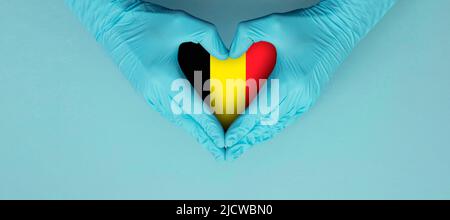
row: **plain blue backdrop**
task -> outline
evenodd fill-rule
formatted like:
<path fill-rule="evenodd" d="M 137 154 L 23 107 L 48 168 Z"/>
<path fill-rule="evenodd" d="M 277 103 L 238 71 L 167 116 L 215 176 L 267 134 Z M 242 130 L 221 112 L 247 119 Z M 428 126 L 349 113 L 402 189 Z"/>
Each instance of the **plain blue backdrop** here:
<path fill-rule="evenodd" d="M 185 131 L 172 125 L 151 109 L 134 91 L 102 49 L 63 4 L 62 0 L 30 1 L 0 0 L 0 199 L 299 199 L 429 199 L 450 198 L 450 20 L 448 0 L 402 0 L 355 50 L 333 78 L 315 107 L 303 117 L 271 141 L 257 146 L 235 162 L 217 162 Z M 230 16 L 236 21 L 235 15 L 250 13 L 248 7 L 230 6 L 227 12 L 224 7 L 198 9 L 196 5 L 197 11 L 192 13 L 217 23 L 225 41 L 229 42 L 234 30 Z M 273 5 L 260 3 L 258 13 L 268 11 Z"/>

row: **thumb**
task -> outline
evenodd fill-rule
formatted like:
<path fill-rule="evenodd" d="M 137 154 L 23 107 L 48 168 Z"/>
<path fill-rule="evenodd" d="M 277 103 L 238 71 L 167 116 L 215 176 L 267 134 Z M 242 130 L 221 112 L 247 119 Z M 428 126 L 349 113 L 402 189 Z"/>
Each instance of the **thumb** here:
<path fill-rule="evenodd" d="M 241 57 L 250 47 L 255 42 L 252 38 L 251 35 L 250 30 L 247 23 L 240 23 L 238 27 L 231 46 L 230 53 L 230 57 L 234 59 Z"/>

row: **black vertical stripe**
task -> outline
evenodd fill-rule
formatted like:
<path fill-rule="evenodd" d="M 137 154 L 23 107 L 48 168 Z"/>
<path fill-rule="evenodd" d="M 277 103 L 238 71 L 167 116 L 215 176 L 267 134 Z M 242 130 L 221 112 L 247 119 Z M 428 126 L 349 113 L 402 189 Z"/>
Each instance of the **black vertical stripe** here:
<path fill-rule="evenodd" d="M 195 71 L 202 71 L 202 85 L 194 89 L 201 95 L 203 100 L 209 95 L 210 91 L 203 91 L 202 87 L 205 82 L 210 79 L 210 55 L 200 44 L 190 43 L 184 43 L 180 45 L 178 53 L 178 61 L 181 69 L 193 87 L 194 85 L 194 75 Z"/>

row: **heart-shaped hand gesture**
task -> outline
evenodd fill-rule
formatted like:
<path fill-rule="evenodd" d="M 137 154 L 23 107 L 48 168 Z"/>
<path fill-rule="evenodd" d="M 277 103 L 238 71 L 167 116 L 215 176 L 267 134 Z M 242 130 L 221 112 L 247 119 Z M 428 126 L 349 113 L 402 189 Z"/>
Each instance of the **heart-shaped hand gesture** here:
<path fill-rule="evenodd" d="M 213 25 L 195 18 L 183 12 L 170 10 L 141 0 L 66 0 L 70 7 L 104 47 L 137 90 L 143 95 L 150 105 L 168 119 L 185 128 L 218 159 L 235 159 L 255 144 L 270 139 L 303 113 L 309 109 L 318 97 L 322 87 L 330 78 L 333 72 L 357 44 L 373 27 L 397 0 L 322 0 L 319 4 L 307 9 L 299 10 L 284 14 L 275 14 L 262 18 L 240 23 L 229 54 Z M 268 42 L 276 48 L 277 62 L 270 79 L 276 79 L 279 84 L 279 101 L 270 113 L 250 113 L 246 111 L 233 122 L 228 121 L 226 127 L 231 124 L 226 133 L 217 119 L 211 112 L 200 114 L 189 112 L 175 115 L 171 106 L 176 95 L 171 88 L 173 81 L 185 77 L 178 63 L 178 48 L 185 42 L 199 43 L 215 59 L 214 63 L 224 69 L 228 65 L 239 66 L 243 56 L 255 43 Z M 203 93 L 201 90 L 201 96 L 194 95 L 194 105 L 205 106 Z M 244 103 L 250 104 L 250 109 L 254 109 L 257 102 L 250 103 L 252 98 L 246 97 Z M 262 93 L 260 98 L 271 100 L 270 93 Z M 233 61 L 229 63 L 220 60 L 227 59 L 229 55 Z M 263 122 L 276 118 L 276 122 L 269 124 Z M 270 80 L 264 87 L 273 87 Z M 220 75 L 215 78 L 226 77 Z"/>

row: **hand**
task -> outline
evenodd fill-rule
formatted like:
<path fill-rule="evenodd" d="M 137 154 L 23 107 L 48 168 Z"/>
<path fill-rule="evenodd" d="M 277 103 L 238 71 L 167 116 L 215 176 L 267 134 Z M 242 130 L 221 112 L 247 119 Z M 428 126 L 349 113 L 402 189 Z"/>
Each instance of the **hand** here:
<path fill-rule="evenodd" d="M 308 9 L 299 10 L 284 14 L 274 14 L 262 18 L 241 23 L 238 28 L 235 38 L 230 51 L 230 57 L 236 58 L 242 55 L 254 42 L 267 41 L 275 45 L 278 55 L 277 64 L 270 78 L 279 80 L 280 89 L 279 116 L 278 122 L 273 125 L 264 125 L 263 121 L 273 116 L 273 112 L 265 115 L 244 113 L 232 124 L 225 136 L 226 158 L 235 159 L 252 146 L 260 142 L 268 140 L 283 129 L 290 123 L 308 110 L 314 103 L 318 97 L 321 89 L 330 78 L 332 74 L 356 45 L 373 27 L 397 0 L 324 0 L 317 5 Z M 268 94 L 259 94 L 263 96 Z"/>
<path fill-rule="evenodd" d="M 224 159 L 224 132 L 222 126 L 212 114 L 185 114 L 177 115 L 172 112 L 171 105 L 172 99 L 175 95 L 171 88 L 172 81 L 185 77 L 178 66 L 177 54 L 179 46 L 185 42 L 200 43 L 209 53 L 218 58 L 223 59 L 228 58 L 228 52 L 213 25 L 197 19 L 181 11 L 174 11 L 140 0 L 65 0 L 69 6 L 91 33 L 95 35 L 97 41 L 102 44 L 126 77 L 151 106 L 169 120 L 185 128 L 218 159 Z M 196 96 L 194 105 L 203 103 L 201 99 Z"/>

